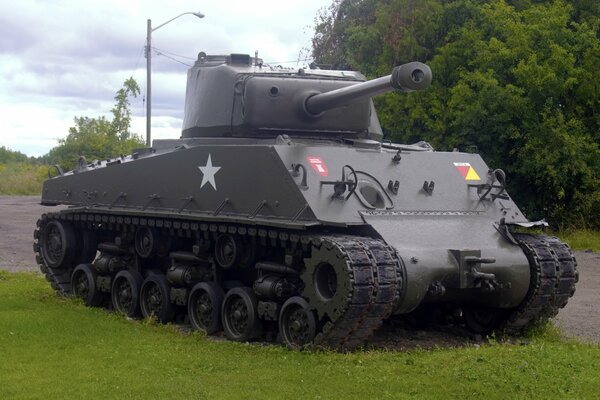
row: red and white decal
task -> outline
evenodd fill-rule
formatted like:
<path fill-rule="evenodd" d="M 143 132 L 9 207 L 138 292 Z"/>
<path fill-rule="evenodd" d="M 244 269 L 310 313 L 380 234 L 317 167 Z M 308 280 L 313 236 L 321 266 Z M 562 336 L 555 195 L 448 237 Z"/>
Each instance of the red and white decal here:
<path fill-rule="evenodd" d="M 328 170 L 326 164 L 322 161 L 320 157 L 316 157 L 308 156 L 307 159 L 308 161 L 316 172 L 321 176 L 326 177 L 328 176 Z"/>

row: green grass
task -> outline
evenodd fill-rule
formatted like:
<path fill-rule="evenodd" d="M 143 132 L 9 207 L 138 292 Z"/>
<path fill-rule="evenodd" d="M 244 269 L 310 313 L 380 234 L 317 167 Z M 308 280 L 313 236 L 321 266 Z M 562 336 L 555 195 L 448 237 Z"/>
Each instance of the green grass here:
<path fill-rule="evenodd" d="M 29 195 L 40 194 L 42 189 L 42 183 L 47 177 L 48 166 L 25 163 L 9 163 L 5 164 L 0 164 L 0 195 Z"/>
<path fill-rule="evenodd" d="M 595 252 L 600 251 L 600 231 L 590 230 L 592 229 L 580 229 L 567 232 L 561 232 L 557 234 L 561 239 L 569 245 L 572 249 L 577 250 L 591 250 Z"/>
<path fill-rule="evenodd" d="M 591 250 L 595 252 L 600 251 L 600 230 L 595 230 L 587 228 L 572 229 L 561 231 L 553 231 L 547 228 L 546 229 L 540 228 L 520 228 L 516 231 L 523 233 L 538 234 L 543 235 L 556 236 L 566 243 L 574 250 L 580 251 Z"/>
<path fill-rule="evenodd" d="M 377 350 L 343 354 L 322 351 L 312 352 L 291 351 L 278 346 L 249 345 L 208 339 L 199 333 L 183 334 L 173 326 L 161 326 L 146 322 L 129 321 L 100 309 L 88 309 L 76 301 L 57 298 L 43 279 L 36 275 L 14 274 L 0 271 L 0 398 L 222 398 L 237 399 L 280 398 L 284 399 L 409 398 L 445 399 L 450 398 L 597 398 L 600 391 L 600 346 L 563 339 L 550 328 L 538 333 L 525 345 L 491 343 L 478 347 L 401 352 Z"/>

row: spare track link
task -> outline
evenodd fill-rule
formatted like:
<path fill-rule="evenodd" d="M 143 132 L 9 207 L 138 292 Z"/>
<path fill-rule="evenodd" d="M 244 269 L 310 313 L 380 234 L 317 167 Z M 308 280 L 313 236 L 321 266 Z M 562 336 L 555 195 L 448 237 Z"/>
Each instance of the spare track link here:
<path fill-rule="evenodd" d="M 47 214 L 43 214 L 40 219 L 36 222 L 36 228 L 33 235 L 34 237 L 33 249 L 35 254 L 36 262 L 38 263 L 40 270 L 44 275 L 46 279 L 51 285 L 52 288 L 56 290 L 58 294 L 66 295 L 71 292 L 71 272 L 73 271 L 66 268 L 51 268 L 47 266 L 40 252 L 39 238 L 42 227 L 48 222 L 49 218 Z"/>
<path fill-rule="evenodd" d="M 510 334 L 518 333 L 538 321 L 554 317 L 560 309 L 566 305 L 568 300 L 575 292 L 575 285 L 578 280 L 577 264 L 569 247 L 557 238 L 542 235 L 514 234 L 527 257 L 530 264 L 531 275 L 530 288 L 525 299 L 508 317 L 501 326 L 501 330 Z"/>
<path fill-rule="evenodd" d="M 322 331 L 315 339 L 315 344 L 329 348 L 344 349 L 352 349 L 364 344 L 377 328 L 381 326 L 383 320 L 389 317 L 403 290 L 404 276 L 400 261 L 394 249 L 387 245 L 381 240 L 371 238 L 351 236 L 327 236 L 312 238 L 311 243 L 315 246 L 329 245 L 336 248 L 340 258 L 345 261 L 351 281 L 351 291 L 339 317 L 325 324 Z"/>

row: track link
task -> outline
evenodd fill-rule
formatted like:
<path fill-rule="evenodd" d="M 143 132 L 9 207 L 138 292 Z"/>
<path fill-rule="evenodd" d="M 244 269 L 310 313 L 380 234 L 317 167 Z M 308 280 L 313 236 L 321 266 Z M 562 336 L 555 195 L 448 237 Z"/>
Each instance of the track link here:
<path fill-rule="evenodd" d="M 575 285 L 578 280 L 577 263 L 569 247 L 557 238 L 542 235 L 514 234 L 529 261 L 531 273 L 530 288 L 525 299 L 508 317 L 500 326 L 500 330 L 509 334 L 519 333 L 536 322 L 554 317 L 560 309 L 566 305 L 568 300 L 575 292 Z"/>
<path fill-rule="evenodd" d="M 383 320 L 389 317 L 403 290 L 404 274 L 401 263 L 395 251 L 381 240 L 365 237 L 345 236 L 312 237 L 311 242 L 315 247 L 326 246 L 334 249 L 338 257 L 337 262 L 342 263 L 348 272 L 349 288 L 346 303 L 341 305 L 337 317 L 324 324 L 322 332 L 315 337 L 315 344 L 331 348 L 344 349 L 352 349 L 364 344 L 377 328 L 381 326 Z"/>

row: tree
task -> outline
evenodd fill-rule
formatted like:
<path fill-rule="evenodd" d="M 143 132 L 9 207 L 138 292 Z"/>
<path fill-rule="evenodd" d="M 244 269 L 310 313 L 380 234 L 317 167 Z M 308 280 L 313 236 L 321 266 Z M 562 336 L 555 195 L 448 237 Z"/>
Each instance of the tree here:
<path fill-rule="evenodd" d="M 118 101 L 111 111 L 113 115 L 113 119 L 111 123 L 111 130 L 117 134 L 120 140 L 126 140 L 132 137 L 131 133 L 129 132 L 131 121 L 131 113 L 129 107 L 130 105 L 129 100 L 129 96 L 137 97 L 140 93 L 140 89 L 136 81 L 131 77 L 124 81 L 124 83 L 122 88 L 118 90 L 114 100 Z"/>
<path fill-rule="evenodd" d="M 73 168 L 80 156 L 84 156 L 89 160 L 110 158 L 130 153 L 135 148 L 144 146 L 144 141 L 138 136 L 130 132 L 131 116 L 129 98 L 131 96 L 136 97 L 140 92 L 139 86 L 133 78 L 128 78 L 124 83 L 122 88 L 118 90 L 115 97 L 116 103 L 111 112 L 114 117 L 110 120 L 103 116 L 97 118 L 81 117 L 74 117 L 75 126 L 70 128 L 67 137 L 59 140 L 59 145 L 50 150 L 46 158 L 50 164 L 58 164 L 65 170 Z"/>
<path fill-rule="evenodd" d="M 0 146 L 0 164 L 15 163 L 25 163 L 34 164 L 39 163 L 39 160 L 34 157 L 29 157 L 25 154 L 18 151 L 14 151 L 4 146 Z"/>
<path fill-rule="evenodd" d="M 508 173 L 510 192 L 531 219 L 547 217 L 554 226 L 592 225 L 600 228 L 600 110 L 600 8 L 595 0 L 536 0 L 491 1 L 459 0 L 454 1 L 426 0 L 345 1 L 333 2 L 332 16 L 347 8 L 368 7 L 361 12 L 375 18 L 367 23 L 346 10 L 339 18 L 320 19 L 323 24 L 317 24 L 315 37 L 324 33 L 335 34 L 336 40 L 328 40 L 327 45 L 341 43 L 336 47 L 323 51 L 325 41 L 314 41 L 316 62 L 324 54 L 335 54 L 341 64 L 366 72 L 369 77 L 386 74 L 394 65 L 413 60 L 426 61 L 432 68 L 435 80 L 429 90 L 409 95 L 389 94 L 375 99 L 386 138 L 408 142 L 427 140 L 439 149 L 467 148 L 474 144 L 492 168 L 502 168 Z"/>

